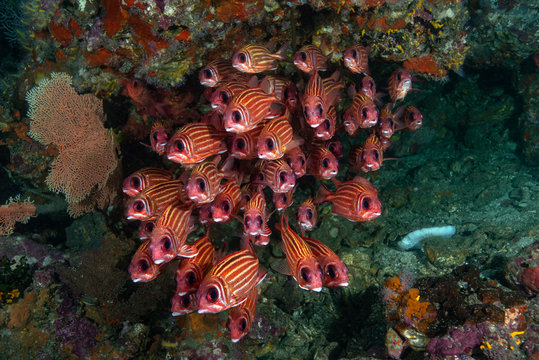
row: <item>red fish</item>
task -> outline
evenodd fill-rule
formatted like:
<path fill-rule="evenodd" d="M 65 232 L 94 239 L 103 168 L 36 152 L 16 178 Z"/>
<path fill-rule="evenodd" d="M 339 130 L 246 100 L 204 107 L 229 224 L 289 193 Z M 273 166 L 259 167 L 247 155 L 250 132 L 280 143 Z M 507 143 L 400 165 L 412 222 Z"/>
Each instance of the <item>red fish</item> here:
<path fill-rule="evenodd" d="M 388 82 L 388 90 L 392 103 L 403 100 L 406 95 L 412 88 L 412 76 L 410 72 L 405 69 L 401 68 L 394 71 L 391 75 Z"/>
<path fill-rule="evenodd" d="M 362 79 L 360 91 L 362 93 L 372 100 L 375 104 L 380 105 L 381 105 L 381 99 L 383 96 L 383 94 L 376 91 L 376 86 L 373 78 L 369 76 L 366 76 Z M 349 91 L 353 93 L 355 91 L 355 87 L 354 90 Z"/>
<path fill-rule="evenodd" d="M 257 193 L 261 192 L 262 188 L 262 186 L 260 185 L 256 185 L 251 182 L 249 182 L 241 186 L 241 195 L 240 210 L 244 210 L 244 209 L 247 204 Z"/>
<path fill-rule="evenodd" d="M 377 126 L 377 132 L 379 136 L 389 140 L 396 130 L 395 127 L 394 117 L 391 111 L 391 107 L 393 106 L 389 103 L 381 110 Z"/>
<path fill-rule="evenodd" d="M 252 246 L 248 243 L 247 248 L 230 254 L 218 262 L 209 272 L 203 280 L 196 294 L 198 313 L 216 313 L 238 305 L 247 300 L 249 293 L 265 276 L 265 272 L 260 271 L 258 258 Z"/>
<path fill-rule="evenodd" d="M 207 64 L 199 73 L 199 79 L 201 84 L 208 87 L 215 87 L 227 81 L 234 81 L 232 80 L 241 81 L 246 80 L 245 76 L 234 69 L 229 61 L 222 59 L 217 59 Z"/>
<path fill-rule="evenodd" d="M 269 243 L 270 239 L 270 235 L 265 235 L 259 234 L 257 235 L 247 235 L 248 240 L 252 242 L 253 245 L 260 246 L 267 246 Z"/>
<path fill-rule="evenodd" d="M 293 189 L 287 192 L 283 193 L 273 193 L 273 199 L 274 206 L 276 210 L 281 211 L 285 209 L 290 206 L 293 202 L 293 195 L 295 188 L 293 188 Z"/>
<path fill-rule="evenodd" d="M 132 259 L 128 269 L 131 276 L 132 282 L 146 282 L 150 281 L 154 279 L 160 274 L 162 270 L 164 265 L 158 265 L 153 262 L 149 248 L 150 240 L 146 240 L 140 245 Z"/>
<path fill-rule="evenodd" d="M 263 71 L 274 70 L 278 69 L 275 60 L 285 60 L 285 53 L 287 44 L 283 45 L 274 55 L 267 47 L 255 44 L 250 44 L 243 47 L 232 56 L 232 66 L 239 71 L 247 73 L 258 73 Z"/>
<path fill-rule="evenodd" d="M 289 121 L 290 114 L 287 109 L 284 115 L 271 120 L 265 125 L 258 138 L 256 145 L 258 156 L 259 158 L 267 160 L 273 160 L 281 158 L 288 148 L 298 146 L 300 141 L 296 140 L 293 140 L 293 128 Z"/>
<path fill-rule="evenodd" d="M 343 217 L 351 221 L 358 222 L 370 221 L 381 215 L 381 203 L 378 197 L 376 188 L 366 179 L 361 177 L 357 177 L 352 180 L 341 183 L 333 177 L 332 180 L 338 189 L 333 193 L 327 189 L 324 185 L 321 185 L 319 192 L 314 203 L 332 202 L 332 213 Z"/>
<path fill-rule="evenodd" d="M 314 256 L 318 261 L 323 270 L 323 286 L 328 288 L 341 287 L 345 287 L 349 285 L 348 270 L 347 266 L 344 263 L 331 249 L 319 241 L 311 238 L 304 237 L 303 239 L 310 248 Z"/>
<path fill-rule="evenodd" d="M 176 257 L 185 257 L 190 258 L 196 256 L 198 252 L 197 247 L 186 244 L 187 235 L 195 228 L 191 215 L 191 209 L 175 202 L 167 207 L 157 221 L 151 237 L 151 242 L 149 246 L 152 253 L 152 258 L 155 264 L 167 263 Z"/>
<path fill-rule="evenodd" d="M 136 103 L 137 111 L 145 116 L 150 115 L 156 117 L 168 117 L 167 104 L 160 101 L 160 99 L 156 99 L 157 95 L 155 92 L 150 90 L 141 80 L 135 79 L 127 83 L 126 86 L 128 96 Z"/>
<path fill-rule="evenodd" d="M 185 189 L 180 179 L 160 183 L 145 189 L 131 200 L 127 206 L 126 216 L 128 220 L 151 220 L 156 219 L 167 206 L 178 201 L 190 201 L 186 197 Z"/>
<path fill-rule="evenodd" d="M 167 158 L 172 161 L 183 165 L 190 164 L 194 164 L 201 161 L 210 156 L 222 153 L 227 151 L 226 143 L 224 141 L 227 133 L 216 130 L 213 126 L 201 123 L 190 123 L 177 130 L 167 145 Z"/>
<path fill-rule="evenodd" d="M 155 185 L 172 180 L 172 175 L 171 171 L 163 169 L 152 167 L 146 167 L 141 169 L 140 169 L 130 175 L 124 180 L 123 185 L 123 191 L 127 196 L 133 197 L 139 194 L 144 190 L 154 185 Z"/>
<path fill-rule="evenodd" d="M 253 183 L 256 184 L 268 186 L 274 192 L 280 192 L 278 193 L 286 192 L 294 188 L 296 183 L 295 174 L 287 163 L 282 158 L 277 160 L 267 161 L 263 161 L 262 165 L 257 165 L 261 169 Z"/>
<path fill-rule="evenodd" d="M 307 158 L 307 173 L 314 176 L 318 179 L 327 180 L 336 176 L 338 172 L 338 161 L 331 151 L 325 147 L 321 146 L 317 146 L 312 148 Z"/>
<path fill-rule="evenodd" d="M 357 44 L 345 50 L 343 54 L 344 64 L 349 70 L 355 73 L 362 73 L 366 75 L 369 75 L 368 59 L 370 51 L 370 47 L 365 47 L 360 44 Z"/>
<path fill-rule="evenodd" d="M 256 309 L 258 294 L 258 287 L 253 287 L 248 294 L 246 300 L 238 306 L 234 307 L 229 311 L 226 327 L 230 333 L 231 340 L 234 344 L 243 338 L 249 331 L 253 322 Z"/>
<path fill-rule="evenodd" d="M 225 183 L 222 187 L 222 192 L 216 196 L 215 200 L 211 203 L 211 215 L 214 222 L 226 222 L 232 218 L 236 214 L 239 209 L 241 200 L 241 190 L 236 179 L 231 179 Z"/>
<path fill-rule="evenodd" d="M 223 118 L 226 131 L 237 133 L 248 131 L 252 129 L 264 120 L 275 117 L 279 115 L 278 110 L 275 106 L 279 101 L 273 94 L 267 92 L 260 88 L 250 88 L 241 92 L 232 99 L 227 107 Z"/>
<path fill-rule="evenodd" d="M 343 125 L 346 132 L 350 135 L 354 135 L 358 128 L 369 128 L 376 125 L 378 118 L 378 111 L 373 101 L 369 98 L 361 93 L 357 93 L 353 99 L 352 105 L 347 109 L 343 115 Z"/>
<path fill-rule="evenodd" d="M 379 169 L 384 161 L 383 156 L 382 144 L 378 136 L 373 133 L 368 137 L 363 145 L 352 149 L 350 152 L 350 159 L 351 169 L 354 171 L 360 171 L 364 172 L 375 171 Z"/>
<path fill-rule="evenodd" d="M 267 225 L 267 221 L 269 218 L 266 213 L 266 202 L 264 196 L 262 192 L 255 193 L 245 206 L 243 223 L 244 221 L 244 235 L 248 234 L 253 236 L 261 234 L 262 235 L 270 235 L 271 231 Z"/>
<path fill-rule="evenodd" d="M 162 155 L 165 153 L 167 142 L 168 144 L 169 136 L 167 129 L 161 122 L 155 122 L 152 126 L 150 133 L 150 143 L 152 148 L 157 154 Z"/>
<path fill-rule="evenodd" d="M 308 44 L 303 46 L 297 51 L 293 57 L 293 61 L 295 66 L 302 71 L 310 74 L 316 71 L 324 71 L 328 69 L 326 63 L 330 56 L 325 56 L 322 52 L 318 46 Z"/>
<path fill-rule="evenodd" d="M 180 295 L 176 292 L 171 299 L 171 308 L 172 316 L 179 316 L 186 315 L 192 313 L 196 310 L 196 295 L 194 294 Z"/>
<path fill-rule="evenodd" d="M 309 197 L 301 204 L 297 211 L 297 224 L 305 231 L 310 231 L 316 226 L 317 222 L 317 208 L 313 201 L 313 197 Z"/>
<path fill-rule="evenodd" d="M 211 107 L 216 108 L 222 109 L 223 113 L 233 97 L 243 91 L 249 88 L 247 84 L 236 82 L 228 82 L 218 87 L 212 95 L 210 99 Z"/>
<path fill-rule="evenodd" d="M 234 136 L 231 141 L 230 150 L 230 155 L 236 158 L 245 160 L 257 158 L 256 142 L 263 128 L 264 127 L 259 125 L 253 129 L 246 132 L 238 133 L 234 134 Z"/>
<path fill-rule="evenodd" d="M 198 214 L 198 218 L 199 222 L 203 225 L 208 226 L 214 223 L 212 216 L 212 214 L 211 203 L 205 203 L 198 207 L 197 208 Z"/>
<path fill-rule="evenodd" d="M 141 240 L 145 240 L 150 238 L 151 236 L 151 232 L 152 232 L 155 225 L 155 221 L 153 220 L 145 220 L 147 221 L 142 221 L 138 228 L 139 234 L 139 239 Z"/>
<path fill-rule="evenodd" d="M 286 153 L 284 157 L 286 161 L 293 171 L 296 177 L 296 179 L 302 177 L 306 172 L 306 161 L 305 156 L 303 152 L 299 146 L 298 146 L 291 149 Z"/>
<path fill-rule="evenodd" d="M 206 124 L 213 126 L 216 130 L 221 131 L 225 131 L 223 118 L 224 110 L 221 108 L 217 108 L 209 111 L 205 113 L 202 117 L 200 122 Z"/>
<path fill-rule="evenodd" d="M 334 137 L 329 141 L 325 141 L 325 145 L 335 156 L 338 160 L 344 156 L 344 148 L 340 140 L 339 139 Z"/>
<path fill-rule="evenodd" d="M 298 284 L 302 289 L 315 291 L 317 292 L 321 291 L 322 285 L 322 272 L 319 264 L 309 247 L 301 237 L 293 230 L 289 226 L 287 217 L 283 214 L 281 218 L 280 229 L 282 236 L 282 248 L 286 256 L 286 262 L 277 263 L 273 269 L 284 274 L 292 275 Z"/>
<path fill-rule="evenodd" d="M 331 139 L 334 135 L 336 130 L 337 120 L 337 115 L 335 107 L 332 106 L 328 108 L 326 119 L 319 126 L 314 129 L 314 136 L 321 140 L 327 140 Z"/>
<path fill-rule="evenodd" d="M 215 249 L 209 237 L 209 227 L 208 227 L 205 235 L 199 238 L 193 245 L 198 251 L 198 254 L 191 258 L 182 259 L 175 274 L 176 289 L 176 293 L 181 296 L 196 292 L 203 279 L 213 265 L 215 253 Z"/>
<path fill-rule="evenodd" d="M 222 189 L 220 184 L 224 174 L 218 170 L 217 165 L 220 161 L 220 157 L 216 157 L 213 161 L 204 161 L 198 164 L 193 168 L 185 186 L 189 198 L 196 203 L 202 204 L 212 202 Z"/>
<path fill-rule="evenodd" d="M 340 97 L 340 91 L 343 86 L 338 80 L 339 74 L 337 71 L 329 78 L 322 80 L 316 71 L 311 77 L 306 86 L 302 99 L 303 114 L 306 121 L 312 128 L 318 127 L 326 118 L 329 107 L 334 106 Z"/>
<path fill-rule="evenodd" d="M 405 129 L 409 131 L 414 131 L 418 129 L 422 126 L 422 122 L 423 116 L 420 111 L 416 108 L 412 106 L 406 106 L 403 112 L 401 108 L 398 109 L 395 116 L 397 119 L 396 130 L 401 130 Z"/>

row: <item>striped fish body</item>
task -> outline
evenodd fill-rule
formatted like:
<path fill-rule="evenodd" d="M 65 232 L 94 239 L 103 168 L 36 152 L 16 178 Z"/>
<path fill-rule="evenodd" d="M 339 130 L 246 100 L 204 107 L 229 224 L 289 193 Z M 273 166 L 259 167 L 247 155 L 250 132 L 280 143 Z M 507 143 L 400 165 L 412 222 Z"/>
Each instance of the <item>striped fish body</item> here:
<path fill-rule="evenodd" d="M 382 145 L 380 140 L 377 135 L 372 134 L 366 139 L 365 143 L 361 146 L 351 150 L 350 155 L 350 163 L 352 168 L 356 171 L 360 171 L 365 172 L 374 171 L 378 170 L 381 166 L 383 161 L 383 154 Z"/>
<path fill-rule="evenodd" d="M 407 94 L 412 88 L 412 76 L 410 72 L 405 69 L 401 68 L 394 71 L 390 76 L 388 83 L 388 92 L 393 104 L 404 99 Z"/>
<path fill-rule="evenodd" d="M 340 71 L 335 71 L 331 76 L 322 80 L 322 85 L 324 89 L 324 93 L 326 94 L 326 105 L 328 108 L 332 106 L 336 106 L 341 98 L 341 90 L 344 89 L 344 84 L 340 80 Z"/>
<path fill-rule="evenodd" d="M 169 139 L 169 134 L 166 128 L 163 124 L 159 122 L 155 122 L 152 126 L 150 133 L 150 143 L 153 150 L 159 155 L 163 155 L 166 149 L 166 145 Z"/>
<path fill-rule="evenodd" d="M 298 146 L 291 149 L 285 154 L 284 158 L 287 163 L 293 171 L 296 177 L 296 179 L 302 177 L 306 172 L 306 159 L 305 155 L 299 146 Z"/>
<path fill-rule="evenodd" d="M 253 322 L 257 304 L 258 292 L 258 287 L 253 287 L 250 291 L 245 302 L 229 310 L 226 327 L 230 333 L 231 341 L 236 343 L 248 333 L 251 327 Z"/>
<path fill-rule="evenodd" d="M 127 206 L 126 216 L 128 220 L 152 220 L 157 218 L 166 207 L 175 202 L 183 200 L 182 191 L 184 195 L 184 186 L 180 179 L 159 183 L 144 190 L 130 201 Z"/>
<path fill-rule="evenodd" d="M 244 235 L 250 235 L 254 236 L 259 235 L 270 235 L 271 231 L 267 225 L 266 205 L 266 201 L 262 192 L 260 191 L 254 194 L 245 206 L 243 222 L 244 222 Z"/>
<path fill-rule="evenodd" d="M 394 134 L 395 130 L 395 122 L 394 117 L 391 111 L 391 104 L 389 103 L 381 110 L 376 130 L 378 135 L 386 139 L 390 139 L 393 134 Z"/>
<path fill-rule="evenodd" d="M 353 178 L 353 180 L 341 183 L 334 178 L 332 180 L 335 184 L 337 188 L 335 193 L 331 192 L 322 184 L 314 203 L 320 203 L 328 201 L 332 203 L 332 210 L 333 214 L 343 217 L 354 222 L 361 222 L 370 221 L 381 215 L 381 204 L 377 194 L 377 190 L 374 187 L 367 179 L 360 177 Z"/>
<path fill-rule="evenodd" d="M 227 133 L 216 130 L 212 125 L 201 123 L 190 123 L 179 129 L 171 138 L 167 146 L 167 158 L 172 161 L 183 165 L 194 164 L 202 161 L 206 158 L 210 156 L 222 153 L 227 151 L 226 143 L 224 141 Z"/>
<path fill-rule="evenodd" d="M 193 243 L 193 246 L 198 250 L 198 254 L 191 258 L 182 259 L 175 274 L 176 289 L 176 293 L 181 296 L 196 292 L 202 281 L 213 265 L 214 261 L 215 249 L 209 237 L 209 227 L 206 234 Z"/>
<path fill-rule="evenodd" d="M 250 88 L 241 92 L 234 97 L 228 105 L 224 114 L 224 125 L 227 132 L 231 132 L 238 133 L 248 131 L 252 129 L 264 120 L 271 117 L 275 117 L 275 113 L 271 105 L 279 102 L 273 94 L 266 94 L 261 88 Z"/>
<path fill-rule="evenodd" d="M 318 127 L 325 119 L 328 107 L 326 102 L 327 100 L 327 95 L 321 78 L 316 71 L 309 80 L 305 88 L 302 98 L 302 108 L 304 117 L 308 125 L 314 128 Z"/>
<path fill-rule="evenodd" d="M 257 158 L 257 154 L 256 143 L 259 136 L 264 126 L 260 125 L 248 131 L 234 134 L 233 139 L 232 137 L 229 153 L 234 157 L 240 159 L 248 160 L 252 159 Z"/>
<path fill-rule="evenodd" d="M 185 295 L 180 295 L 176 292 L 171 299 L 171 308 L 172 316 L 179 316 L 186 315 L 192 313 L 196 310 L 196 297 L 194 293 L 189 294 Z"/>
<path fill-rule="evenodd" d="M 261 86 L 266 82 L 272 85 L 268 87 L 279 102 L 284 103 L 287 99 L 287 95 L 288 97 L 287 91 L 293 87 L 295 87 L 294 83 L 290 80 L 286 78 L 279 77 L 268 75 L 261 81 L 260 86 Z"/>
<path fill-rule="evenodd" d="M 218 87 L 212 95 L 210 99 L 211 107 L 220 109 L 224 112 L 233 97 L 243 91 L 249 88 L 248 84 L 237 82 L 228 82 Z"/>
<path fill-rule="evenodd" d="M 337 113 L 335 107 L 331 105 L 327 112 L 326 119 L 319 126 L 314 129 L 314 134 L 317 139 L 324 140 L 330 140 L 334 135 L 336 130 L 337 122 Z"/>
<path fill-rule="evenodd" d="M 304 240 L 310 248 L 314 256 L 318 261 L 323 270 L 323 286 L 331 288 L 336 287 L 343 287 L 348 286 L 349 282 L 348 273 L 348 269 L 342 260 L 328 247 L 319 241 L 315 239 L 304 237 Z"/>
<path fill-rule="evenodd" d="M 150 240 L 148 239 L 141 244 L 133 257 L 129 266 L 128 270 L 131 276 L 132 282 L 147 282 L 152 280 L 156 278 L 161 272 L 164 266 L 155 264 L 152 259 L 151 253 L 149 247 Z"/>
<path fill-rule="evenodd" d="M 210 271 L 203 280 L 197 292 L 197 308 L 199 313 L 216 313 L 238 305 L 246 300 L 251 290 L 256 286 L 259 281 L 259 262 L 256 253 L 249 243 L 247 248 L 230 254 L 218 262 Z"/>
<path fill-rule="evenodd" d="M 293 202 L 293 195 L 295 188 L 294 188 L 286 192 L 280 193 L 278 193 L 274 192 L 272 198 L 274 205 L 275 210 L 281 211 L 285 209 L 290 206 Z"/>
<path fill-rule="evenodd" d="M 241 195 L 240 210 L 245 210 L 246 206 L 253 197 L 262 190 L 262 186 L 260 185 L 256 185 L 251 182 L 249 182 L 241 186 Z"/>
<path fill-rule="evenodd" d="M 214 222 L 226 222 L 230 220 L 239 210 L 240 205 L 241 201 L 241 191 L 240 187 L 238 183 L 235 179 L 233 179 L 226 182 L 223 186 L 223 191 L 219 194 L 217 196 L 211 205 L 211 212 L 212 218 Z"/>
<path fill-rule="evenodd" d="M 258 73 L 263 71 L 274 70 L 278 69 L 275 60 L 284 60 L 284 56 L 282 54 L 284 47 L 274 54 L 265 46 L 254 44 L 248 44 L 242 48 L 232 56 L 232 66 L 239 71 L 247 73 Z"/>
<path fill-rule="evenodd" d="M 360 44 L 357 44 L 345 50 L 343 54 L 344 65 L 351 71 L 355 73 L 362 73 L 366 75 L 370 74 L 368 63 L 368 59 L 370 51 L 370 47 L 365 47 Z"/>
<path fill-rule="evenodd" d="M 223 179 L 223 175 L 217 167 L 218 157 L 217 160 L 209 161 L 204 161 L 196 165 L 193 169 L 187 181 L 185 188 L 190 199 L 194 202 L 200 204 L 208 203 L 212 202 L 221 190 L 221 180 Z"/>
<path fill-rule="evenodd" d="M 302 46 L 294 55 L 293 58 L 294 65 L 300 70 L 309 74 L 315 71 L 327 71 L 327 63 L 328 57 L 323 54 L 319 47 L 310 44 Z"/>
<path fill-rule="evenodd" d="M 317 222 L 317 208 L 313 201 L 313 197 L 309 197 L 302 203 L 298 209 L 297 214 L 297 225 L 305 231 L 310 231 L 316 226 Z"/>
<path fill-rule="evenodd" d="M 186 244 L 187 235 L 195 228 L 191 218 L 191 208 L 183 206 L 179 203 L 173 203 L 167 207 L 157 221 L 151 236 L 151 242 L 149 246 L 152 253 L 152 258 L 155 264 L 167 263 L 177 257 L 185 257 L 190 258 L 196 256 L 198 252 L 196 247 Z"/>
<path fill-rule="evenodd" d="M 207 64 L 199 73 L 199 79 L 201 84 L 208 87 L 215 87 L 220 85 L 228 81 L 247 81 L 246 76 L 245 76 L 232 67 L 230 61 L 222 59 L 217 59 Z"/>
<path fill-rule="evenodd" d="M 273 192 L 282 193 L 292 190 L 296 184 L 295 174 L 284 159 L 277 159 L 279 160 L 265 161 L 256 179 L 252 183 L 268 186 Z"/>
<path fill-rule="evenodd" d="M 277 270 L 292 275 L 298 284 L 302 289 L 315 291 L 319 292 L 322 287 L 322 275 L 319 263 L 313 255 L 311 250 L 302 238 L 292 229 L 289 226 L 287 217 L 284 214 L 281 218 L 280 228 L 282 236 L 282 248 L 285 254 L 288 268 Z"/>
<path fill-rule="evenodd" d="M 336 176 L 338 172 L 338 161 L 334 154 L 326 147 L 322 146 L 314 146 L 307 157 L 307 173 L 314 176 L 316 178 L 322 180 L 327 180 L 332 178 Z"/>
<path fill-rule="evenodd" d="M 172 175 L 171 171 L 163 169 L 152 167 L 146 167 L 141 169 L 140 169 L 130 175 L 124 180 L 123 185 L 123 191 L 127 196 L 133 197 L 137 195 L 146 189 L 154 185 L 172 180 Z"/>
<path fill-rule="evenodd" d="M 265 125 L 258 138 L 256 145 L 258 156 L 259 158 L 267 160 L 275 160 L 281 158 L 284 154 L 287 148 L 291 144 L 293 136 L 293 128 L 289 121 L 289 113 L 287 110 L 284 115 L 271 120 Z"/>
<path fill-rule="evenodd" d="M 343 115 L 343 123 L 345 130 L 349 135 L 353 135 L 358 128 L 369 128 L 376 125 L 378 118 L 378 111 L 373 101 L 362 93 L 357 93 L 353 99 L 352 105 L 345 111 L 345 115 Z"/>

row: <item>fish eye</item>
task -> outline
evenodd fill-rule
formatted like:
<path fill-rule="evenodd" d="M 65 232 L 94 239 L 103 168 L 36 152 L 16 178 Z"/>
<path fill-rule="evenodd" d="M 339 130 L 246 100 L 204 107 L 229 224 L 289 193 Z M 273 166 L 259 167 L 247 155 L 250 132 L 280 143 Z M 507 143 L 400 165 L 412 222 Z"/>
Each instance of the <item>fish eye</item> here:
<path fill-rule="evenodd" d="M 247 194 L 243 195 L 243 201 L 246 203 L 250 201 L 251 200 L 251 196 Z"/>
<path fill-rule="evenodd" d="M 356 58 L 358 54 L 356 50 L 354 48 L 352 51 L 352 55 L 355 59 Z"/>
<path fill-rule="evenodd" d="M 139 86 L 139 82 L 136 80 L 135 79 L 132 83 L 132 86 L 136 88 Z"/>
<path fill-rule="evenodd" d="M 157 134 L 157 132 L 154 132 L 152 135 L 153 140 L 156 142 L 158 141 Z"/>
<path fill-rule="evenodd" d="M 185 308 L 189 307 L 190 303 L 190 296 L 184 296 L 182 299 L 182 306 Z"/>
<path fill-rule="evenodd" d="M 164 237 L 161 239 L 162 245 L 163 250 L 167 251 L 171 248 L 171 244 L 172 245 L 169 237 Z"/>
<path fill-rule="evenodd" d="M 271 139 L 267 139 L 266 141 L 266 145 L 269 151 L 273 150 L 274 146 L 274 141 Z"/>
<path fill-rule="evenodd" d="M 222 91 L 224 92 L 221 92 L 221 96 L 220 97 L 222 101 L 226 103 L 227 101 L 228 103 L 229 98 L 226 92 Z"/>
<path fill-rule="evenodd" d="M 314 215 L 311 209 L 308 209 L 307 212 L 307 217 L 309 220 L 313 220 L 312 219 Z"/>
<path fill-rule="evenodd" d="M 370 204 L 370 200 L 367 198 L 366 198 L 362 200 L 362 208 L 365 210 L 369 210 Z"/>
<path fill-rule="evenodd" d="M 148 270 L 150 266 L 149 265 L 148 261 L 144 259 L 143 259 L 139 261 L 138 265 L 139 271 L 144 272 Z"/>
<path fill-rule="evenodd" d="M 228 201 L 224 201 L 226 202 L 223 202 L 223 209 L 227 214 L 230 211 L 231 207 L 229 202 Z"/>
<path fill-rule="evenodd" d="M 374 156 L 376 160 L 379 160 L 379 155 L 378 151 L 374 151 Z"/>
<path fill-rule="evenodd" d="M 140 178 L 139 180 L 138 176 L 136 176 L 131 179 L 131 185 L 136 188 L 137 188 L 141 185 Z"/>
<path fill-rule="evenodd" d="M 261 173 L 259 173 L 258 176 L 258 180 L 260 181 L 264 181 L 264 175 Z"/>
<path fill-rule="evenodd" d="M 246 226 L 249 227 L 251 223 L 251 219 L 250 217 L 246 217 L 244 220 Z"/>
<path fill-rule="evenodd" d="M 367 118 L 367 109 L 365 108 L 362 109 L 362 114 L 363 118 Z"/>
<path fill-rule="evenodd" d="M 311 270 L 310 270 L 306 268 L 302 268 L 300 271 L 301 278 L 307 283 L 311 283 L 312 279 L 312 274 Z"/>
<path fill-rule="evenodd" d="M 317 109 L 318 111 L 318 116 L 321 117 L 322 117 L 323 113 L 323 109 L 321 105 L 318 105 Z"/>
<path fill-rule="evenodd" d="M 287 198 L 286 194 L 282 194 L 281 196 L 281 200 L 284 204 L 285 203 L 287 202 Z"/>
<path fill-rule="evenodd" d="M 335 144 L 331 143 L 333 144 L 329 144 L 328 149 L 329 151 L 330 149 L 330 152 L 334 153 L 335 151 Z"/>
<path fill-rule="evenodd" d="M 183 141 L 176 141 L 175 143 L 175 147 L 177 151 L 182 152 L 186 149 L 185 148 Z"/>
<path fill-rule="evenodd" d="M 238 56 L 238 58 L 241 63 L 245 63 L 246 61 L 246 55 L 244 53 L 240 53 Z"/>
<path fill-rule="evenodd" d="M 141 200 L 137 201 L 136 201 L 133 206 L 134 210 L 138 212 L 142 212 L 143 211 L 145 207 L 143 201 L 139 201 Z"/>
<path fill-rule="evenodd" d="M 329 167 L 329 163 L 327 158 L 324 158 L 322 162 L 322 164 L 323 168 L 327 169 Z"/>
<path fill-rule="evenodd" d="M 244 139 L 240 139 L 242 138 L 236 140 L 236 147 L 238 150 L 242 150 L 244 149 L 246 144 L 245 143 Z"/>
<path fill-rule="evenodd" d="M 328 121 L 330 120 L 325 120 L 323 124 L 326 131 L 329 131 L 331 126 L 330 122 Z"/>
<path fill-rule="evenodd" d="M 198 182 L 198 187 L 201 192 L 204 192 L 206 188 L 206 184 L 204 180 L 200 179 Z"/>
<path fill-rule="evenodd" d="M 241 113 L 237 110 L 232 113 L 232 119 L 235 123 L 239 123 L 241 120 Z"/>
<path fill-rule="evenodd" d="M 403 79 L 402 78 L 401 72 L 398 72 L 397 75 L 397 79 L 399 82 Z"/>
<path fill-rule="evenodd" d="M 412 112 L 411 113 L 410 111 L 409 118 L 412 122 L 414 119 L 414 113 Z"/>
<path fill-rule="evenodd" d="M 279 179 L 281 182 L 285 182 L 286 180 L 286 174 L 284 171 L 279 174 Z"/>
<path fill-rule="evenodd" d="M 393 128 L 394 124 L 393 120 L 391 119 L 389 119 L 389 123 L 392 128 Z"/>
<path fill-rule="evenodd" d="M 305 160 L 302 156 L 300 159 L 302 167 L 305 166 Z"/>
<path fill-rule="evenodd" d="M 240 327 L 242 332 L 244 332 L 246 330 L 247 326 L 247 320 L 246 322 L 245 318 L 242 318 L 240 322 Z"/>
<path fill-rule="evenodd" d="M 256 218 L 257 226 L 261 228 L 263 223 L 262 217 L 261 216 L 257 216 Z"/>
<path fill-rule="evenodd" d="M 352 124 L 348 121 L 345 121 L 344 123 L 345 124 L 343 125 L 347 127 L 351 125 Z"/>
<path fill-rule="evenodd" d="M 206 300 L 211 303 L 215 303 L 218 300 L 219 296 L 219 292 L 216 287 L 212 287 L 208 289 L 206 297 Z"/>
<path fill-rule="evenodd" d="M 195 281 L 196 281 L 196 277 L 193 271 L 191 271 L 186 274 L 187 276 L 187 282 L 190 286 L 194 285 Z"/>
<path fill-rule="evenodd" d="M 300 55 L 301 59 L 304 61 L 308 60 L 307 59 L 307 54 L 305 52 L 301 52 Z"/>
<path fill-rule="evenodd" d="M 204 77 L 208 79 L 210 79 L 212 77 L 212 73 L 209 69 L 205 69 L 207 70 L 204 70 Z"/>
<path fill-rule="evenodd" d="M 154 223 L 152 222 L 147 222 L 145 226 L 145 231 L 150 232 L 152 232 L 154 227 Z"/>
<path fill-rule="evenodd" d="M 227 319 L 226 326 L 227 330 L 230 331 L 231 331 L 230 324 L 230 319 Z"/>
<path fill-rule="evenodd" d="M 336 270 L 334 265 L 328 265 L 327 270 L 327 275 L 332 279 L 336 279 L 338 278 L 338 274 Z"/>
<path fill-rule="evenodd" d="M 309 118 L 308 108 L 304 108 L 304 116 L 305 118 Z"/>

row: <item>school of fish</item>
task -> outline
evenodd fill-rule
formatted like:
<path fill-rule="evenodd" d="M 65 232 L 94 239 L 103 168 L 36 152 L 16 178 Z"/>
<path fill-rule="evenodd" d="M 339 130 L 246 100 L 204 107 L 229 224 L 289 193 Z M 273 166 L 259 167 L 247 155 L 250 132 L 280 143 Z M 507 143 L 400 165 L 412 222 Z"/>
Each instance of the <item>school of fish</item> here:
<path fill-rule="evenodd" d="M 190 122 L 171 132 L 166 120 L 153 122 L 150 134 L 150 146 L 156 153 L 181 166 L 181 173 L 172 168 L 145 167 L 128 176 L 123 182 L 123 191 L 128 197 L 126 219 L 140 221 L 139 232 L 141 243 L 128 268 L 133 282 L 146 282 L 155 279 L 168 264 L 177 268 L 175 275 L 176 290 L 171 301 L 172 316 L 194 313 L 213 313 L 229 310 L 227 325 L 232 341 L 237 342 L 249 332 L 255 315 L 259 285 L 268 272 L 260 264 L 254 247 L 268 246 L 270 239 L 277 241 L 285 257 L 268 265 L 277 272 L 291 276 L 301 289 L 318 292 L 323 289 L 349 286 L 348 269 L 341 259 L 320 239 L 309 238 L 306 234 L 317 226 L 319 204 L 330 202 L 333 214 L 355 222 L 371 221 L 381 215 L 382 207 L 377 190 L 368 179 L 357 175 L 378 170 L 386 159 L 382 154 L 390 145 L 390 139 L 396 131 L 415 131 L 422 126 L 422 114 L 413 106 L 394 108 L 412 89 L 412 74 L 402 67 L 393 72 L 387 82 L 387 94 L 377 92 L 369 67 L 369 48 L 358 44 L 343 51 L 344 68 L 327 75 L 332 55 L 311 44 L 303 46 L 290 58 L 286 56 L 288 46 L 284 45 L 276 52 L 261 44 L 249 44 L 238 50 L 230 59 L 217 59 L 207 64 L 199 73 L 199 81 L 205 88 L 203 101 L 211 108 L 199 122 Z M 227 254 L 227 249 L 215 249 L 211 233 L 212 225 L 237 220 L 243 224 L 240 249 Z M 297 180 L 302 177 L 321 180 L 320 188 L 301 203 L 294 217 L 297 231 L 290 225 L 286 209 L 293 203 Z M 161 120 L 168 111 L 162 104 L 153 104 L 140 79 L 126 84 L 128 95 L 140 106 L 151 110 L 150 115 Z M 363 145 L 352 147 L 348 153 L 349 173 L 346 180 L 338 181 L 340 161 L 346 156 L 338 136 L 355 136 L 362 128 L 370 133 Z M 293 62 L 299 71 L 286 78 L 275 73 L 283 64 Z M 204 235 L 193 242 L 187 237 L 200 226 L 207 228 Z M 346 98 L 351 105 L 343 109 L 342 103 Z M 382 105 L 384 96 L 390 99 Z M 345 73 L 348 84 L 341 78 Z"/>

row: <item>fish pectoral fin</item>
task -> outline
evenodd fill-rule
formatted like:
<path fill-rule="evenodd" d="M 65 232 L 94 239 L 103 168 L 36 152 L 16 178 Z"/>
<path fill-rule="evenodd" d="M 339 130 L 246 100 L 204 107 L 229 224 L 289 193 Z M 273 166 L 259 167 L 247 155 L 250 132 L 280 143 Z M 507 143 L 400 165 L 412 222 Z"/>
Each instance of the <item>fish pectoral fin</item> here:
<path fill-rule="evenodd" d="M 182 246 L 178 254 L 178 256 L 187 258 L 191 258 L 196 256 L 197 254 L 198 256 L 198 250 L 195 246 L 186 244 Z"/>
<path fill-rule="evenodd" d="M 277 261 L 276 261 L 269 266 L 275 271 L 284 275 L 292 275 L 288 262 L 286 259 L 281 259 Z"/>
<path fill-rule="evenodd" d="M 257 277 L 257 286 L 266 278 L 268 271 L 265 269 L 261 267 L 259 267 Z"/>

